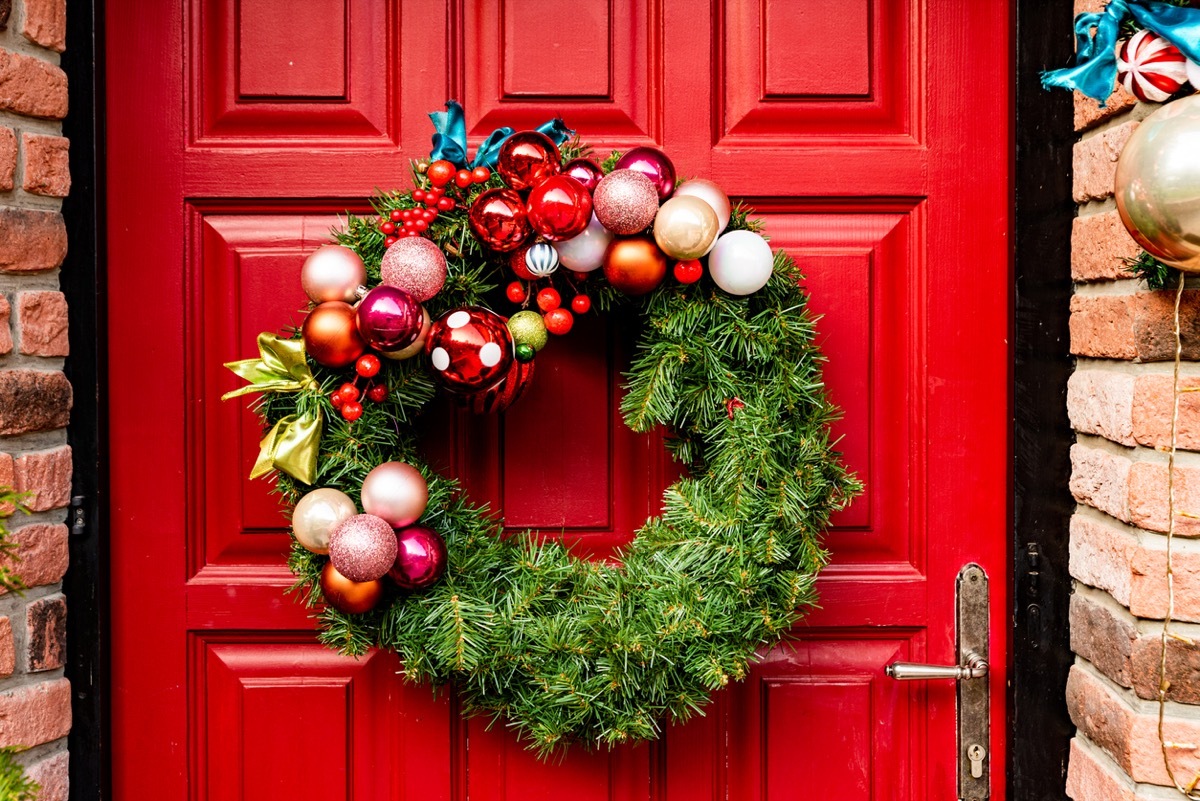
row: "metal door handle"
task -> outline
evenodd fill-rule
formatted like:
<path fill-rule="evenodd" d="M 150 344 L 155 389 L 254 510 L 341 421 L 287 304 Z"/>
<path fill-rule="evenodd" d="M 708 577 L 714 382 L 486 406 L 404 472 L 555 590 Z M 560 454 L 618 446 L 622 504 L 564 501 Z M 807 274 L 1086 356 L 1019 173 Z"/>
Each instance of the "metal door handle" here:
<path fill-rule="evenodd" d="M 973 652 L 967 652 L 963 665 L 938 665 L 902 662 L 895 662 L 885 667 L 886 676 L 896 680 L 931 680 L 946 679 L 961 680 L 982 678 L 988 676 L 988 664 L 984 658 Z"/>

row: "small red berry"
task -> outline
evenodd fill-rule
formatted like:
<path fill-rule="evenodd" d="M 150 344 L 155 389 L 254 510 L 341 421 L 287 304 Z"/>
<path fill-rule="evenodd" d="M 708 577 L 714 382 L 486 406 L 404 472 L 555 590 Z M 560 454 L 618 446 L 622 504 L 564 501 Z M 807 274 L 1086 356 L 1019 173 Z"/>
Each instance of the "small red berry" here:
<path fill-rule="evenodd" d="M 438 200 L 437 205 L 438 210 L 443 211 L 450 211 L 454 209 L 456 205 L 454 198 L 443 197 Z"/>
<path fill-rule="evenodd" d="M 362 404 L 356 401 L 351 401 L 343 404 L 341 411 L 343 418 L 350 422 L 355 421 L 361 417 L 364 411 Z"/>
<path fill-rule="evenodd" d="M 472 181 L 475 183 L 485 183 L 490 179 L 491 171 L 486 167 L 481 166 L 473 169 L 471 173 Z"/>
<path fill-rule="evenodd" d="M 426 174 L 434 188 L 444 186 L 454 177 L 455 171 L 454 166 L 451 162 L 444 160 L 439 160 L 430 164 L 427 170 Z"/>
<path fill-rule="evenodd" d="M 423 219 L 419 219 L 421 220 L 416 220 L 413 224 L 414 229 L 419 233 L 427 230 L 428 226 L 428 222 Z"/>
<path fill-rule="evenodd" d="M 394 233 L 396 229 L 396 227 L 394 223 L 390 221 L 384 223 L 379 226 L 380 231 L 386 235 L 390 235 Z"/>
<path fill-rule="evenodd" d="M 401 211 L 401 216 L 402 220 L 407 221 L 412 219 L 413 215 L 413 209 L 405 209 Z"/>
<path fill-rule="evenodd" d="M 342 398 L 344 402 L 350 402 L 357 401 L 360 396 L 360 392 L 357 386 L 351 382 L 346 382 L 336 391 Z"/>
<path fill-rule="evenodd" d="M 390 247 L 398 241 L 398 236 L 389 236 L 384 239 L 385 247 L 386 248 Z"/>
<path fill-rule="evenodd" d="M 506 294 L 509 300 L 514 303 L 521 303 L 525 301 L 527 297 L 527 293 L 522 283 L 518 281 L 513 281 L 506 287 Z"/>
<path fill-rule="evenodd" d="M 546 328 L 550 333 L 561 336 L 567 334 L 573 326 L 574 318 L 570 311 L 560 308 L 556 308 L 547 312 L 543 315 Z"/>
<path fill-rule="evenodd" d="M 700 280 L 703 270 L 700 262 L 694 259 L 677 262 L 672 270 L 675 277 L 680 283 L 691 284 Z"/>
<path fill-rule="evenodd" d="M 420 218 L 428 222 L 429 222 L 436 218 L 437 212 L 433 210 L 429 209 L 425 209 L 420 212 Z"/>
<path fill-rule="evenodd" d="M 468 188 L 473 182 L 472 172 L 464 169 L 457 172 L 454 179 L 456 185 L 460 188 Z"/>
<path fill-rule="evenodd" d="M 356 371 L 360 376 L 368 378 L 377 375 L 381 368 L 381 362 L 378 356 L 369 353 L 359 357 L 356 363 Z"/>
<path fill-rule="evenodd" d="M 390 212 L 390 218 L 392 222 L 399 222 L 404 219 L 403 214 L 403 210 L 395 209 Z"/>
<path fill-rule="evenodd" d="M 330 403 L 336 408 L 340 409 L 344 403 L 344 399 L 338 390 L 330 394 Z"/>
<path fill-rule="evenodd" d="M 579 294 L 574 297 L 571 302 L 571 307 L 574 312 L 580 314 L 585 314 L 591 309 L 591 300 L 587 295 Z"/>
<path fill-rule="evenodd" d="M 440 187 L 435 187 L 426 192 L 425 200 L 427 205 L 437 202 L 440 198 L 444 196 L 444 188 Z"/>
<path fill-rule="evenodd" d="M 407 237 L 419 237 L 422 231 L 415 228 L 411 228 L 406 230 L 403 235 Z"/>
<path fill-rule="evenodd" d="M 537 304 L 543 311 L 548 312 L 559 308 L 561 304 L 561 298 L 559 293 L 551 287 L 547 287 L 538 292 L 536 300 Z"/>
<path fill-rule="evenodd" d="M 381 403 L 388 397 L 388 389 L 386 385 L 382 384 L 376 384 L 368 389 L 366 394 L 368 399 L 376 403 Z"/>
<path fill-rule="evenodd" d="M 412 198 L 415 202 L 420 203 L 424 201 L 426 197 L 426 191 L 422 189 L 414 189 L 412 193 Z"/>

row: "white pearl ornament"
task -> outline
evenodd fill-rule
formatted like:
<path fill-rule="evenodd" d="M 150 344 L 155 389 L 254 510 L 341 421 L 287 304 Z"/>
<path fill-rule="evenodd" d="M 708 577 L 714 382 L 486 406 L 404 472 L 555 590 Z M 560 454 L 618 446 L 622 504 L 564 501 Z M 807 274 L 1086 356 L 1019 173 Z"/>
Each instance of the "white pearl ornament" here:
<path fill-rule="evenodd" d="M 708 257 L 709 274 L 719 287 L 730 294 L 740 296 L 752 294 L 765 286 L 772 274 L 774 257 L 769 244 L 759 234 L 746 230 L 730 231 L 719 237 Z"/>

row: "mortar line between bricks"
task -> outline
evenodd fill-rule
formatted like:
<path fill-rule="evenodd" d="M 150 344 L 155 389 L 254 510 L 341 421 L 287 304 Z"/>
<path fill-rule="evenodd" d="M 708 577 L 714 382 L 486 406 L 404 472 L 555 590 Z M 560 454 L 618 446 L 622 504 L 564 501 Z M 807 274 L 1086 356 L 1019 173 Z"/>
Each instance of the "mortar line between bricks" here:
<path fill-rule="evenodd" d="M 1128 459 L 1132 462 L 1143 462 L 1166 467 L 1169 455 L 1154 448 L 1140 445 L 1136 446 L 1127 446 L 1098 435 L 1084 432 L 1076 432 L 1076 444 Z M 1200 452 L 1179 450 L 1176 456 L 1176 467 L 1200 468 Z M 1200 510 L 1194 510 L 1199 515 Z"/>
<path fill-rule="evenodd" d="M 28 748 L 18 754 L 18 761 L 27 767 L 61 753 L 67 753 L 67 736 Z"/>
<path fill-rule="evenodd" d="M 1079 142 L 1085 142 L 1126 123 L 1133 121 L 1141 121 L 1160 108 L 1161 104 L 1150 104 L 1139 102 L 1128 110 L 1115 115 L 1082 132 L 1077 132 Z"/>
<path fill-rule="evenodd" d="M 1085 218 L 1111 211 L 1116 210 L 1117 206 L 1115 200 L 1111 195 L 1104 198 L 1087 200 L 1081 203 L 1077 204 L 1077 218 Z"/>
<path fill-rule="evenodd" d="M 21 455 L 14 452 L 18 450 L 27 452 L 36 451 L 50 451 L 67 444 L 66 428 L 60 428 L 46 431 L 30 432 L 14 435 L 0 435 L 0 451 L 12 453 L 14 457 Z"/>
<path fill-rule="evenodd" d="M 7 30 L 0 32 L 0 45 L 9 51 L 33 57 L 61 68 L 61 54 L 54 50 L 43 47 L 25 38 L 23 34 L 17 32 L 16 27 L 11 20 Z"/>
<path fill-rule="evenodd" d="M 1116 599 L 1107 591 L 1101 588 L 1091 586 L 1077 579 L 1073 579 L 1073 594 L 1092 602 L 1104 608 L 1125 622 L 1135 627 L 1140 619 L 1132 614 L 1129 609 Z"/>
<path fill-rule="evenodd" d="M 1125 297 L 1136 295 L 1144 295 L 1154 292 L 1173 295 L 1175 290 L 1149 290 L 1143 281 L 1139 278 L 1131 276 L 1123 279 L 1105 279 L 1083 282 L 1074 282 L 1074 294 L 1086 297 L 1111 296 Z M 1189 276 L 1185 281 L 1185 290 L 1190 291 L 1200 289 L 1200 276 Z"/>
<path fill-rule="evenodd" d="M 1158 704 L 1156 700 L 1142 699 L 1130 688 L 1125 688 L 1111 680 L 1090 661 L 1076 654 L 1075 666 L 1107 687 L 1130 711 L 1139 716 L 1156 719 L 1158 714 Z M 1166 707 L 1169 719 L 1184 721 L 1200 721 L 1200 706 L 1180 703 L 1175 701 L 1166 701 Z"/>
<path fill-rule="evenodd" d="M 1116 373 L 1137 376 L 1151 375 L 1171 377 L 1171 363 L 1162 361 L 1148 362 L 1134 362 L 1117 359 L 1110 359 L 1082 356 L 1076 356 L 1076 365 L 1075 374 L 1091 372 Z M 1181 376 L 1190 377 L 1200 376 L 1200 361 L 1186 361 L 1181 363 Z"/>
<path fill-rule="evenodd" d="M 1109 754 L 1094 743 L 1082 731 L 1076 731 L 1074 736 L 1079 748 L 1083 749 L 1094 760 L 1130 795 L 1128 801 L 1177 801 L 1180 797 L 1177 791 L 1173 788 L 1162 785 L 1134 782 L 1117 762 Z"/>
<path fill-rule="evenodd" d="M 1145 530 L 1124 522 L 1100 510 L 1085 504 L 1076 504 L 1075 515 L 1111 529 L 1116 533 L 1130 536 L 1141 546 L 1147 550 L 1166 552 L 1166 534 Z M 1192 555 L 1200 554 L 1200 540 L 1176 537 L 1175 546 L 1176 552 Z"/>
<path fill-rule="evenodd" d="M 65 678 L 65 669 L 61 667 L 52 670 L 37 672 L 29 672 L 21 670 L 0 681 L 0 695 L 8 695 L 21 689 Z"/>
<path fill-rule="evenodd" d="M 45 135 L 62 136 L 62 121 L 56 120 L 24 116 L 7 110 L 0 110 L 0 124 L 13 129 L 19 133 L 23 131 Z"/>

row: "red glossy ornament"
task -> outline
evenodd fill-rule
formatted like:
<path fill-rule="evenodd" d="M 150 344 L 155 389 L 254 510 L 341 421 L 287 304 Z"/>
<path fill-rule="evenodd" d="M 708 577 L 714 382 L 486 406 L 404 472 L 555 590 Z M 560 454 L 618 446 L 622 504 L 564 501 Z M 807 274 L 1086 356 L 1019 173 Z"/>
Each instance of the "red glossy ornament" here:
<path fill-rule="evenodd" d="M 644 295 L 658 286 L 666 275 L 667 267 L 666 257 L 651 238 L 643 236 L 617 239 L 612 242 L 605 254 L 603 268 L 605 277 L 612 286 L 625 294 L 633 296 Z"/>
<path fill-rule="evenodd" d="M 433 369 L 433 376 L 448 389 L 457 392 L 473 392 L 491 388 L 502 380 L 514 359 L 512 338 L 503 317 L 479 306 L 450 310 L 433 324 L 426 342 L 426 351 Z"/>
<path fill-rule="evenodd" d="M 518 190 L 524 190 L 559 172 L 561 168 L 561 157 L 557 147 L 549 137 L 537 131 L 521 131 L 513 134 L 506 139 L 500 148 L 496 169 L 511 188 Z"/>
<path fill-rule="evenodd" d="M 604 174 L 600 166 L 590 159 L 578 158 L 570 161 L 563 166 L 562 173 L 575 179 L 590 192 L 595 189 Z"/>
<path fill-rule="evenodd" d="M 574 318 L 571 312 L 562 308 L 556 308 L 547 312 L 544 316 L 544 320 L 547 330 L 552 334 L 561 336 L 567 334 L 573 326 Z"/>
<path fill-rule="evenodd" d="M 347 614 L 362 614 L 374 608 L 382 597 L 383 583 L 378 579 L 365 582 L 353 582 L 337 571 L 332 562 L 328 562 L 322 570 L 320 581 L 321 590 L 327 604 Z"/>
<path fill-rule="evenodd" d="M 446 571 L 448 559 L 447 549 L 441 536 L 430 528 L 423 526 L 411 526 L 396 532 L 397 552 L 392 568 L 388 571 L 389 577 L 402 589 L 413 590 L 427 587 L 438 581 Z"/>
<path fill-rule="evenodd" d="M 629 169 L 642 173 L 653 182 L 660 201 L 670 197 L 674 191 L 676 182 L 676 173 L 673 163 L 665 153 L 657 148 L 648 146 L 632 148 L 618 160 L 614 170 Z"/>
<path fill-rule="evenodd" d="M 556 175 L 547 178 L 535 185 L 530 193 L 527 205 L 529 223 L 534 230 L 547 240 L 553 242 L 572 238 L 582 232 L 591 220 L 593 202 L 591 195 L 583 185 L 573 178 L 565 175 Z"/>
<path fill-rule="evenodd" d="M 523 303 L 527 297 L 526 291 L 523 285 L 518 281 L 513 281 L 506 288 L 506 295 L 509 300 L 514 303 Z"/>
<path fill-rule="evenodd" d="M 464 396 L 468 407 L 474 414 L 488 414 L 504 411 L 517 401 L 532 382 L 535 361 L 514 361 L 503 381 L 490 389 L 474 393 Z"/>
<path fill-rule="evenodd" d="M 536 300 L 538 307 L 544 311 L 549 311 L 561 307 L 561 297 L 557 290 L 551 287 L 547 287 L 539 291 Z"/>
<path fill-rule="evenodd" d="M 343 403 L 340 409 L 342 417 L 349 422 L 353 422 L 359 419 L 362 415 L 364 411 L 362 404 L 356 401 L 348 401 Z"/>
<path fill-rule="evenodd" d="M 591 299 L 586 295 L 581 294 L 575 296 L 571 302 L 571 307 L 574 312 L 580 314 L 584 314 L 591 310 Z"/>
<path fill-rule="evenodd" d="M 491 178 L 491 172 L 489 168 L 482 166 L 473 169 L 471 173 L 473 182 L 476 183 L 485 183 Z"/>
<path fill-rule="evenodd" d="M 521 246 L 528 238 L 530 230 L 524 203 L 518 193 L 511 189 L 498 188 L 482 192 L 472 204 L 468 213 L 469 223 L 476 237 L 487 247 L 498 252 L 510 252 Z"/>
<path fill-rule="evenodd" d="M 451 162 L 444 160 L 439 160 L 430 164 L 427 170 L 426 174 L 429 179 L 431 184 L 435 187 L 443 187 L 452 179 L 456 171 L 454 166 Z"/>
<path fill-rule="evenodd" d="M 340 301 L 328 301 L 315 307 L 305 319 L 302 329 L 306 352 L 318 363 L 326 367 L 339 368 L 351 365 L 366 349 L 366 344 L 359 334 L 355 320 L 355 309 L 348 304 Z"/>
<path fill-rule="evenodd" d="M 674 266 L 673 271 L 674 276 L 680 283 L 687 284 L 691 284 L 699 281 L 702 276 L 703 270 L 702 266 L 699 260 L 692 259 L 677 262 Z"/>
<path fill-rule="evenodd" d="M 358 359 L 356 363 L 356 371 L 360 376 L 369 378 L 378 374 L 381 368 L 381 363 L 380 358 L 372 354 L 365 354 Z"/>

